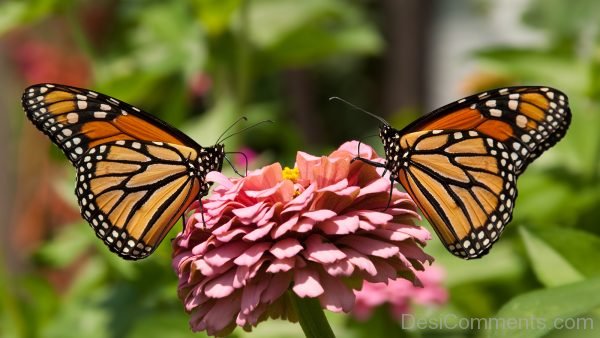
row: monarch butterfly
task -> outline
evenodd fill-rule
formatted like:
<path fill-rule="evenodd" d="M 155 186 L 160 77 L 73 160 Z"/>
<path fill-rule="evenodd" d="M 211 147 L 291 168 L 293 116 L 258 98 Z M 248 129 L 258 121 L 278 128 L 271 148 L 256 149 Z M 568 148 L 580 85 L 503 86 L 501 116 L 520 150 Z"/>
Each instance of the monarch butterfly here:
<path fill-rule="evenodd" d="M 566 95 L 558 90 L 546 87 L 525 86 L 504 88 L 487 91 L 464 98 L 440 108 L 413 122 L 401 130 L 396 130 L 380 117 L 366 111 L 381 122 L 379 135 L 383 143 L 386 159 L 384 164 L 357 157 L 356 159 L 390 171 L 390 180 L 399 182 L 412 197 L 434 229 L 445 246 L 452 254 L 465 259 L 480 258 L 488 252 L 511 219 L 517 193 L 516 180 L 529 164 L 546 150 L 556 144 L 565 134 L 572 118 Z"/>
<path fill-rule="evenodd" d="M 221 170 L 225 156 L 224 147 L 219 141 L 212 147 L 203 147 L 182 132 L 150 114 L 117 99 L 89 90 L 57 84 L 38 84 L 27 88 L 22 97 L 22 105 L 29 119 L 61 149 L 76 168 L 76 194 L 82 216 L 110 249 L 124 259 L 136 260 L 144 258 L 151 254 L 193 201 L 206 195 L 211 185 L 205 180 L 208 172 Z"/>

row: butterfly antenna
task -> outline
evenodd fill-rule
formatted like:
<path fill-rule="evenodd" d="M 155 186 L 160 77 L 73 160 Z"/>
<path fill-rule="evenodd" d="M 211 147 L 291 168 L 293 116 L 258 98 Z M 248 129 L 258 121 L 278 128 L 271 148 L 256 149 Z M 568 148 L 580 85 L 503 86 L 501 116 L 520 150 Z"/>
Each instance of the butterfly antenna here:
<path fill-rule="evenodd" d="M 220 141 L 221 143 L 233 136 L 237 135 L 241 133 L 257 126 L 264 123 L 273 123 L 273 121 L 269 120 L 264 120 L 244 128 L 227 136 L 221 140 Z"/>
<path fill-rule="evenodd" d="M 220 135 L 215 144 L 219 144 L 222 137 L 232 128 L 237 124 L 243 120 L 243 121 L 247 121 L 247 118 L 244 116 L 243 116 L 239 118 L 233 123 Z"/>
<path fill-rule="evenodd" d="M 349 102 L 339 97 L 330 97 L 329 100 L 330 101 L 338 100 L 346 104 L 355 109 L 365 113 L 372 117 L 376 118 L 378 120 L 385 125 L 389 125 L 389 124 L 386 120 L 379 116 L 372 113 Z"/>
<path fill-rule="evenodd" d="M 235 173 L 241 177 L 246 177 L 240 173 L 239 172 L 227 157 L 226 155 L 224 158 L 229 164 L 232 168 Z"/>
<path fill-rule="evenodd" d="M 226 152 L 226 154 L 238 154 L 244 157 L 245 161 L 245 176 L 247 176 L 248 170 L 248 165 L 249 161 L 247 155 L 243 152 Z"/>

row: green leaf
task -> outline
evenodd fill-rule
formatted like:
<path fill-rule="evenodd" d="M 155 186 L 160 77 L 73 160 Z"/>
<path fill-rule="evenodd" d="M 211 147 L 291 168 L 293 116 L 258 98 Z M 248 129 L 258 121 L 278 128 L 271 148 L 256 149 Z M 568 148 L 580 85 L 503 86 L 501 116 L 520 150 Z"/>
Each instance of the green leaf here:
<path fill-rule="evenodd" d="M 524 242 L 527 253 L 532 263 L 533 269 L 539 281 L 549 287 L 572 283 L 585 279 L 566 259 L 552 247 L 524 227 L 520 227 L 519 231 Z"/>
<path fill-rule="evenodd" d="M 539 337 L 555 329 L 556 322 L 585 314 L 599 307 L 600 303 L 600 277 L 583 281 L 548 289 L 530 292 L 513 298 L 501 308 L 496 319 L 501 325 L 491 325 L 489 337 Z"/>
<path fill-rule="evenodd" d="M 69 225 L 63 228 L 54 239 L 43 246 L 36 252 L 36 257 L 44 263 L 54 267 L 64 267 L 72 263 L 83 254 L 83 252 L 93 244 L 93 238 L 87 235 L 83 230 L 92 232 L 88 225 L 78 221 L 77 223 Z"/>
<path fill-rule="evenodd" d="M 56 10 L 58 6 L 66 2 L 67 1 L 53 0 L 31 0 L 27 1 L 7 1 L 0 4 L 0 25 L 0 36 L 10 30 L 19 26 L 19 25 L 29 23 L 43 18 L 51 14 Z"/>
<path fill-rule="evenodd" d="M 444 283 L 449 287 L 453 287 L 461 284 L 487 282 L 502 279 L 506 279 L 515 278 L 523 274 L 525 269 L 525 262 L 517 253 L 514 246 L 508 238 L 502 238 L 484 258 L 476 260 L 463 260 L 452 255 L 445 249 L 437 239 L 432 240 L 430 244 L 426 247 L 426 251 L 437 259 L 434 263 L 446 267 L 447 276 Z"/>
<path fill-rule="evenodd" d="M 578 271 L 583 275 L 589 277 L 595 277 L 600 276 L 600 266 L 598 263 L 600 260 L 600 237 L 587 232 L 575 229 L 558 227 L 537 227 L 532 229 L 538 238 L 543 241 L 567 261 Z M 554 268 L 555 272 L 560 270 Z"/>
<path fill-rule="evenodd" d="M 260 0 L 252 3 L 250 10 L 250 37 L 254 44 L 266 52 L 265 54 L 279 65 L 295 66 L 315 63 L 334 55 L 361 54 L 373 54 L 379 52 L 383 44 L 381 38 L 373 24 L 363 17 L 362 12 L 348 3 L 335 0 L 308 0 L 300 2 L 291 0 Z"/>

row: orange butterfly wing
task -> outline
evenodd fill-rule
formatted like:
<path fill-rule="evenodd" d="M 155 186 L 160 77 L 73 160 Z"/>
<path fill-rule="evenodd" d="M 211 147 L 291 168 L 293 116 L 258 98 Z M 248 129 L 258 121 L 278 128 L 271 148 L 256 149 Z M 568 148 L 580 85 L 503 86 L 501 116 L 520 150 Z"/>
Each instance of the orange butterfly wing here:
<path fill-rule="evenodd" d="M 383 142 L 387 160 L 386 167 L 391 173 L 391 178 L 401 183 L 419 206 L 449 251 L 462 258 L 478 258 L 487 253 L 511 218 L 517 192 L 516 179 L 532 161 L 559 141 L 565 134 L 571 120 L 571 114 L 566 95 L 558 90 L 546 87 L 510 87 L 481 93 L 462 99 L 438 109 L 412 123 L 399 131 L 387 125 L 382 125 L 380 135 Z"/>
<path fill-rule="evenodd" d="M 213 170 L 221 170 L 224 153 L 223 146 L 202 147 L 183 133 L 149 114 L 128 104 L 108 96 L 84 89 L 54 84 L 33 85 L 25 90 L 22 100 L 23 107 L 29 119 L 56 144 L 60 147 L 77 169 L 76 193 L 83 217 L 111 250 L 126 259 L 141 259 L 153 252 L 179 218 L 194 200 L 208 192 L 209 184 L 205 180 L 206 173 Z"/>
<path fill-rule="evenodd" d="M 434 111 L 404 128 L 400 134 L 424 130 L 460 130 L 464 131 L 473 130 L 502 142 L 512 150 L 510 155 L 515 162 L 517 174 L 521 174 L 529 164 L 546 150 L 556 144 L 565 134 L 571 119 L 571 114 L 566 95 L 556 89 L 545 87 L 510 87 L 480 93 L 457 101 Z"/>
<path fill-rule="evenodd" d="M 501 143 L 476 131 L 463 132 L 435 130 L 410 133 L 400 139 L 401 148 L 408 150 L 408 155 L 403 160 L 403 165 L 399 172 L 398 179 L 419 206 L 436 231 L 443 242 L 452 253 L 463 258 L 474 258 L 482 256 L 499 237 L 505 225 L 509 222 L 517 193 L 515 167 L 508 158 L 508 149 Z"/>
<path fill-rule="evenodd" d="M 71 161 L 75 164 L 86 151 L 98 145 L 119 140 L 133 140 L 158 141 L 182 145 L 187 145 L 193 148 L 200 148 L 196 142 L 178 130 L 172 127 L 161 120 L 131 105 L 111 97 L 85 89 L 55 84 L 38 84 L 25 89 L 22 99 L 22 105 L 28 117 L 36 127 L 50 137 L 53 142 L 59 146 Z"/>

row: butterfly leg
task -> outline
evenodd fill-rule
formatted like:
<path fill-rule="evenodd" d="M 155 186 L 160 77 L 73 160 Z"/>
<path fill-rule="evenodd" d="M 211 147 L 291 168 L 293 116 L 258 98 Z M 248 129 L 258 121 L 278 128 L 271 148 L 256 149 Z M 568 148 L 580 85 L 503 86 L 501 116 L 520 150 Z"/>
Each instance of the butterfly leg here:
<path fill-rule="evenodd" d="M 226 156 L 224 158 L 229 164 L 232 168 L 235 173 L 241 177 L 245 177 L 245 175 L 243 175 L 237 170 Z M 246 175 L 247 173 L 247 158 L 246 160 Z"/>
<path fill-rule="evenodd" d="M 392 199 L 394 186 L 394 182 L 393 178 L 390 182 L 390 185 L 389 196 L 387 204 L 384 210 L 383 209 L 384 213 L 390 207 Z"/>
<path fill-rule="evenodd" d="M 202 198 L 199 199 L 200 205 L 201 217 L 202 219 L 203 227 L 206 228 L 206 224 L 204 216 L 204 210 Z"/>
<path fill-rule="evenodd" d="M 369 160 L 365 158 L 357 157 L 356 157 L 351 160 L 351 163 L 357 160 L 365 163 L 375 167 L 385 168 L 387 166 L 383 163 L 381 163 Z"/>

